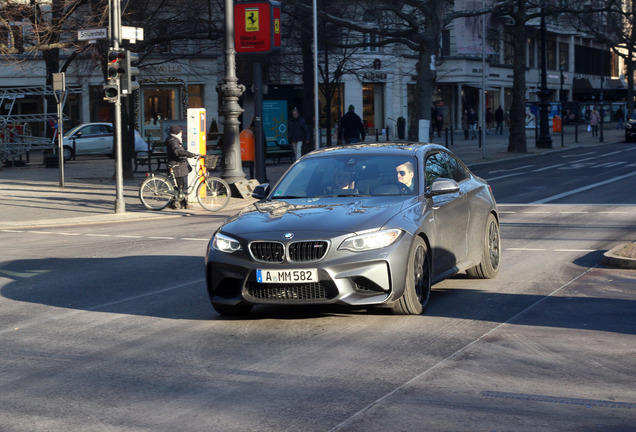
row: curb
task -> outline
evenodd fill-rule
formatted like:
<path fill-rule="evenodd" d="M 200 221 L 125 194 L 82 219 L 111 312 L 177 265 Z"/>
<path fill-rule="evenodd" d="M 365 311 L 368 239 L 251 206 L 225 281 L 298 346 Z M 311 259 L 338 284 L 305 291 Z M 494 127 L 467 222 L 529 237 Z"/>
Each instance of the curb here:
<path fill-rule="evenodd" d="M 604 253 L 603 258 L 603 262 L 608 265 L 615 267 L 626 269 L 636 269 L 636 258 L 631 258 L 619 256 L 614 253 L 625 247 L 629 243 L 625 243 L 615 247 L 612 249 Z"/>

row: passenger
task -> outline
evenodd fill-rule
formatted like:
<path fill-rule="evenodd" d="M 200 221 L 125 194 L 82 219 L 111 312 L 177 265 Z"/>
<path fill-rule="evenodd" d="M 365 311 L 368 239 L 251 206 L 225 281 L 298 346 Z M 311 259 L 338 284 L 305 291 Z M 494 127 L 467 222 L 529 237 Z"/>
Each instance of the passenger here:
<path fill-rule="evenodd" d="M 336 175 L 334 180 L 334 184 L 336 189 L 355 189 L 355 182 L 351 171 L 339 171 Z"/>
<path fill-rule="evenodd" d="M 412 162 L 406 162 L 396 167 L 397 176 L 398 182 L 402 183 L 412 191 L 413 191 L 415 186 L 414 177 L 414 168 Z"/>

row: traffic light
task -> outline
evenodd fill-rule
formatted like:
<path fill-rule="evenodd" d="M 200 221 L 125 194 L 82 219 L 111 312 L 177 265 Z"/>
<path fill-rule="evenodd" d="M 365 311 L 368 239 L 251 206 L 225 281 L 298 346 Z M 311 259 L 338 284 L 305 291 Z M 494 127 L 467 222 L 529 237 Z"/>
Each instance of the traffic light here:
<path fill-rule="evenodd" d="M 139 68 L 132 66 L 132 63 L 138 61 L 139 58 L 138 54 L 129 51 L 125 51 L 124 71 L 120 79 L 122 96 L 126 96 L 136 90 L 140 87 L 139 83 L 133 81 L 134 76 L 139 75 Z"/>
<path fill-rule="evenodd" d="M 108 53 L 107 76 L 107 80 L 111 82 L 116 79 L 124 73 L 124 64 L 126 56 L 125 51 L 116 49 L 109 49 Z"/>
<path fill-rule="evenodd" d="M 118 94 L 118 86 L 115 84 L 108 84 L 103 86 L 103 95 L 104 95 L 103 99 L 111 103 L 116 103 Z"/>

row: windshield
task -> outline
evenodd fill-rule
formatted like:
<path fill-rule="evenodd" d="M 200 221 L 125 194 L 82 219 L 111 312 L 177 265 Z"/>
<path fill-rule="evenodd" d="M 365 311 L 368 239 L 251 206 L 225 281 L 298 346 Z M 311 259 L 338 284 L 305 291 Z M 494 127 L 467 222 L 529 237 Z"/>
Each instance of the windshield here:
<path fill-rule="evenodd" d="M 313 157 L 306 157 L 293 166 L 281 180 L 272 193 L 271 197 L 277 199 L 353 196 L 408 195 L 418 193 L 416 159 L 411 156 L 399 156 L 375 153 L 359 155 L 323 154 Z"/>

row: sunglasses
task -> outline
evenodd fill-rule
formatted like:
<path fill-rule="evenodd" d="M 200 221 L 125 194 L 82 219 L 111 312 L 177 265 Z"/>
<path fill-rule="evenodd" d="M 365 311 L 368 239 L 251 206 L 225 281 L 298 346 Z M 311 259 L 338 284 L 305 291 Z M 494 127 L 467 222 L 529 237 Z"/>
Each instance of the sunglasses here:
<path fill-rule="evenodd" d="M 398 172 L 397 170 L 397 174 L 401 176 L 405 176 L 407 172 L 408 171 L 403 170 L 399 170 Z"/>

